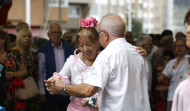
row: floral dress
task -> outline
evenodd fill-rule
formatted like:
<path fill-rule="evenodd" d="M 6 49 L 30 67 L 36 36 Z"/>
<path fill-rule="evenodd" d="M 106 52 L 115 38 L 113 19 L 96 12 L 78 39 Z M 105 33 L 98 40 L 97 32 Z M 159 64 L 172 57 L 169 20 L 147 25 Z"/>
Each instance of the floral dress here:
<path fill-rule="evenodd" d="M 24 59 L 24 63 L 26 67 L 27 65 L 28 75 L 31 75 L 35 80 L 37 84 L 38 78 L 38 65 L 36 52 L 35 54 L 33 51 L 32 55 L 30 55 L 27 53 L 26 53 L 21 57 Z M 27 104 L 26 111 L 41 111 L 41 104 L 39 99 L 39 95 L 37 96 L 36 96 L 26 101 L 26 106 Z"/>
<path fill-rule="evenodd" d="M 13 78 L 12 80 L 7 80 L 6 82 L 7 90 L 6 105 L 6 111 L 13 111 L 17 109 L 17 110 L 22 109 L 26 108 L 25 107 L 25 103 L 17 100 L 15 97 L 15 91 L 13 86 L 12 88 L 13 84 L 13 81 L 19 80 L 21 79 L 17 78 Z M 4 60 L 5 71 L 11 71 L 13 72 L 18 71 L 19 67 L 21 63 L 20 59 L 20 55 L 18 51 L 19 50 L 10 50 L 12 51 L 8 51 L 8 53 Z M 16 106 L 19 104 L 19 107 Z M 18 87 L 20 86 L 15 86 Z M 22 81 L 18 81 L 20 82 Z"/>
<path fill-rule="evenodd" d="M 24 84 L 22 80 L 25 78 L 26 78 L 26 76 L 21 78 L 17 77 L 12 79 L 13 80 L 7 81 L 7 88 L 8 86 L 7 95 L 7 104 L 6 111 L 40 111 L 41 109 L 40 100 L 39 102 L 39 97 L 34 97 L 28 100 L 18 100 L 15 96 L 15 88 L 22 87 L 23 87 L 22 85 Z M 31 55 L 27 54 L 27 53 L 23 55 L 20 55 L 19 51 L 16 49 L 9 51 L 6 57 L 5 58 L 4 62 L 5 70 L 8 71 L 18 71 L 21 64 L 22 63 L 24 63 L 28 71 L 28 75 L 30 75 L 37 81 L 38 74 L 37 71 L 37 61 L 36 56 L 34 53 Z"/>

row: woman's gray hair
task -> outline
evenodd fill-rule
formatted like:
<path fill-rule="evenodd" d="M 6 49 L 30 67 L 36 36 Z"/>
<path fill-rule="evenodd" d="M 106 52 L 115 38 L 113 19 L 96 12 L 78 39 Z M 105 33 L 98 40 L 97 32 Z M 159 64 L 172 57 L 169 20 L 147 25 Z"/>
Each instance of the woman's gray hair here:
<path fill-rule="evenodd" d="M 140 47 L 141 47 L 146 44 L 147 44 L 149 40 L 153 40 L 152 39 L 150 36 L 146 35 L 141 35 L 137 38 L 136 45 Z"/>

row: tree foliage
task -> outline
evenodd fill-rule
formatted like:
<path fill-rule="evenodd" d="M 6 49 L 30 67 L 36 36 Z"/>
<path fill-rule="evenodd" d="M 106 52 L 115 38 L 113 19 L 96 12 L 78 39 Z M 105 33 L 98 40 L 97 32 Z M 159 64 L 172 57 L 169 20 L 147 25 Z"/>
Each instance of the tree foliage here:
<path fill-rule="evenodd" d="M 134 18 L 132 18 L 132 29 L 133 37 L 136 38 L 140 35 L 142 34 L 142 23 L 138 20 Z"/>

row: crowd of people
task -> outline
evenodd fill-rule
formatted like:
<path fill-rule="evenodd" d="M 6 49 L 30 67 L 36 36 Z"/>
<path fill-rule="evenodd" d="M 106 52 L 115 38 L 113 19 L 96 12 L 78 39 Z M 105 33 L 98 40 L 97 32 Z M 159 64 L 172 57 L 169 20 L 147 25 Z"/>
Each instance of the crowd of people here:
<path fill-rule="evenodd" d="M 190 75 L 190 58 L 189 54 L 190 40 L 190 9 L 185 16 L 184 23 L 186 27 L 186 35 L 181 32 L 176 33 L 175 40 L 172 30 L 165 30 L 160 34 L 142 34 L 134 42 L 132 32 L 126 32 L 126 27 L 125 23 L 121 17 L 115 14 L 107 14 L 101 18 L 99 22 L 93 17 L 89 17 L 85 19 L 80 19 L 79 24 L 80 28 L 78 30 L 74 41 L 70 32 L 63 33 L 60 24 L 55 22 L 49 24 L 49 28 L 47 33 L 49 40 L 33 37 L 30 28 L 27 23 L 23 22 L 18 23 L 16 27 L 17 35 L 9 34 L 1 29 L 0 30 L 0 66 L 3 70 L 0 70 L 0 106 L 6 107 L 6 111 L 92 111 L 141 111 L 186 111 L 190 110 L 190 103 L 188 99 L 190 95 L 188 88 Z M 39 94 L 24 100 L 18 98 L 16 89 L 21 87 L 20 83 L 29 76 L 33 77 L 38 87 Z"/>

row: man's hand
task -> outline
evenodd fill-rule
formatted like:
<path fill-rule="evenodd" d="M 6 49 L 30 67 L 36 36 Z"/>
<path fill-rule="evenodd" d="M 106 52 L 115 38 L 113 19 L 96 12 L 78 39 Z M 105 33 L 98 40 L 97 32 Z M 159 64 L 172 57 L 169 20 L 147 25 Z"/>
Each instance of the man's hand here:
<path fill-rule="evenodd" d="M 62 82 L 60 78 L 53 77 L 52 79 L 48 80 L 44 80 L 46 88 L 50 94 L 60 94 L 62 89 L 63 89 L 64 84 L 63 80 Z"/>

